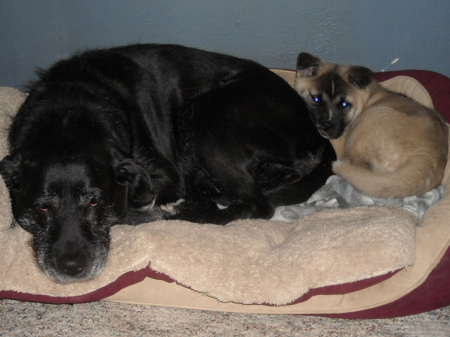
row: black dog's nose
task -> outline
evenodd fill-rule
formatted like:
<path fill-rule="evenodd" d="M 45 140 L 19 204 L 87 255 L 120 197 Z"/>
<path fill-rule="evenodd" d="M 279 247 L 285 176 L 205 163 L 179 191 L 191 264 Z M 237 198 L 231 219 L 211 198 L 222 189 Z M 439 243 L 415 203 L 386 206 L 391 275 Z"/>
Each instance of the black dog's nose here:
<path fill-rule="evenodd" d="M 85 268 L 87 264 L 87 256 L 83 253 L 77 252 L 79 253 L 67 253 L 60 256 L 57 260 L 57 268 L 63 273 L 70 276 L 75 276 L 81 274 Z"/>
<path fill-rule="evenodd" d="M 334 123 L 333 123 L 329 121 L 325 121 L 322 123 L 322 127 L 324 131 L 328 131 L 332 129 L 334 127 Z"/>

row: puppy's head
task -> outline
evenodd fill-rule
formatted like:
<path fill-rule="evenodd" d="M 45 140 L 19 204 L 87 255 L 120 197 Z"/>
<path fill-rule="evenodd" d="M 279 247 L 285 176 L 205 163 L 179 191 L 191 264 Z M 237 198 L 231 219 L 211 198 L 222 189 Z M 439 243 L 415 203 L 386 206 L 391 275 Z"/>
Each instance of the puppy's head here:
<path fill-rule="evenodd" d="M 14 218 L 19 225 L 32 234 L 32 245 L 38 264 L 49 277 L 58 282 L 70 282 L 94 278 L 102 271 L 107 259 L 110 242 L 110 229 L 112 225 L 124 222 L 125 216 L 133 203 L 152 204 L 155 196 L 151 193 L 152 187 L 148 177 L 138 163 L 96 150 L 95 154 L 88 151 L 87 155 L 73 153 L 68 156 L 58 156 L 50 155 L 42 158 L 42 152 L 25 151 L 20 154 L 14 154 L 3 159 L 0 163 L 0 172 L 10 191 Z M 135 191 L 139 189 L 150 192 L 141 193 L 137 201 Z"/>
<path fill-rule="evenodd" d="M 372 77 L 372 73 L 368 68 L 357 66 L 343 66 L 329 63 L 325 64 L 318 58 L 307 53 L 300 53 L 297 60 L 297 68 L 296 79 L 294 88 L 305 101 L 308 106 L 311 119 L 321 135 L 326 138 L 339 138 L 348 126 L 362 111 L 370 95 L 370 84 L 373 82 Z"/>

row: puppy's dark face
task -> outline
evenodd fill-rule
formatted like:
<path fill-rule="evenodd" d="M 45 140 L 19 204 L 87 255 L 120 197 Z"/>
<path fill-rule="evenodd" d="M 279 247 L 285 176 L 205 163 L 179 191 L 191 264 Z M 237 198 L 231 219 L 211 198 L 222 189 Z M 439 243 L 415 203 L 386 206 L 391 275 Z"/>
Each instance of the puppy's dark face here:
<path fill-rule="evenodd" d="M 113 224 L 123 223 L 130 206 L 130 195 L 133 189 L 130 181 L 139 179 L 133 167 L 137 165 L 127 161 L 115 163 L 111 159 L 100 155 L 86 158 L 75 157 L 75 159 L 34 158 L 24 154 L 13 157 L 6 157 L 0 164 L 0 171 L 10 191 L 14 218 L 18 224 L 33 235 L 32 244 L 38 264 L 49 277 L 59 282 L 69 282 L 93 278 L 98 275 L 105 265 L 108 254 L 110 241 L 110 229 Z"/>
<path fill-rule="evenodd" d="M 319 58 L 306 53 L 300 53 L 297 62 L 297 73 L 295 85 L 295 89 L 306 102 L 308 106 L 311 119 L 319 132 L 324 138 L 339 138 L 348 126 L 360 113 L 363 110 L 369 96 L 368 87 L 372 81 L 372 72 L 367 68 L 356 66 L 341 66 L 334 64 L 323 64 Z"/>

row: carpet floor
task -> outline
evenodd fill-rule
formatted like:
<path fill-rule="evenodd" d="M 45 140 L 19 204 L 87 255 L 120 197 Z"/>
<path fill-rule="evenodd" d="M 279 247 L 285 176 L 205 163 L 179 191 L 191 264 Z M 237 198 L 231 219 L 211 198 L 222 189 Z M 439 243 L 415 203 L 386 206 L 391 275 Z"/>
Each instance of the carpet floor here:
<path fill-rule="evenodd" d="M 68 305 L 55 305 L 7 300 L 0 300 L 0 336 L 40 337 L 55 336 L 75 337 L 156 336 L 186 337 L 191 336 L 257 337 L 262 336 L 326 336 L 330 337 L 371 336 L 389 337 L 414 336 L 450 337 L 450 307 L 412 316 L 389 319 L 365 320 L 350 320 L 292 315 L 271 315 L 227 313 L 152 306 L 134 305 L 102 301 L 91 303 Z"/>

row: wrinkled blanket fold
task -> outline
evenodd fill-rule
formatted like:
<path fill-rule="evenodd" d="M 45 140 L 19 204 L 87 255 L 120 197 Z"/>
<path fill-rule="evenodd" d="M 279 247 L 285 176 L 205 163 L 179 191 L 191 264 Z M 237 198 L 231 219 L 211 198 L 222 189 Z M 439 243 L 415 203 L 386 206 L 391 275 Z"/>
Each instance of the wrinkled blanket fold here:
<path fill-rule="evenodd" d="M 112 241 L 110 257 L 103 273 L 94 280 L 69 284 L 59 284 L 49 280 L 34 262 L 31 248 L 26 244 L 30 237 L 22 228 L 2 228 L 0 243 L 6 250 L 0 259 L 2 267 L 0 289 L 54 296 L 76 296 L 91 292 L 114 281 L 128 271 L 139 270 L 151 264 L 152 269 L 167 275 L 181 284 L 225 302 L 229 301 L 247 304 L 269 303 L 279 305 L 287 304 L 302 296 L 310 289 L 328 285 L 346 283 L 387 273 L 404 267 L 414 262 L 416 217 L 400 208 L 363 207 L 348 210 L 331 210 L 313 214 L 295 223 L 273 222 L 261 220 L 239 220 L 226 226 L 204 225 L 178 221 L 162 221 L 136 226 L 115 226 L 112 230 Z"/>
<path fill-rule="evenodd" d="M 293 222 L 313 213 L 328 209 L 344 208 L 351 208 L 363 206 L 374 206 L 401 207 L 417 217 L 420 220 L 424 215 L 427 209 L 442 198 L 444 191 L 444 186 L 442 185 L 422 195 L 399 198 L 376 198 L 365 195 L 359 191 L 347 181 L 341 177 L 334 175 L 329 177 L 325 185 L 317 191 L 304 203 L 296 205 L 284 206 L 278 207 L 272 220 L 276 220 L 289 222 Z"/>

